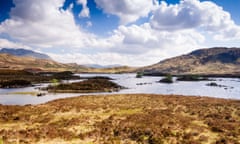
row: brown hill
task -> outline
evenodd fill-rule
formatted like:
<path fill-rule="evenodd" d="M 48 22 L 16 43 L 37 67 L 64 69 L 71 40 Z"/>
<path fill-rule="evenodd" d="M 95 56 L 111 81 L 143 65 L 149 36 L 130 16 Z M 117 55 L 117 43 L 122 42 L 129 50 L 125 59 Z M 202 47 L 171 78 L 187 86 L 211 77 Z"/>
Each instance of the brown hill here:
<path fill-rule="evenodd" d="M 0 69 L 13 69 L 17 70 L 22 69 L 26 69 L 36 71 L 62 71 L 69 70 L 73 71 L 80 70 L 85 70 L 88 68 L 81 66 L 77 65 L 77 66 L 69 64 L 65 64 L 59 63 L 55 61 L 48 59 L 38 59 L 31 57 L 23 57 L 15 56 L 7 54 L 0 54 Z"/>
<path fill-rule="evenodd" d="M 131 72 L 135 70 L 135 68 L 125 66 L 110 68 L 91 68 L 73 63 L 66 64 L 60 63 L 50 59 L 39 59 L 31 57 L 16 56 L 8 54 L 0 54 L 0 69 L 4 69 L 21 70 L 23 69 L 34 72 L 43 71 L 72 71 L 78 73 L 84 73 L 82 72 L 91 73 L 116 73 Z"/>
<path fill-rule="evenodd" d="M 165 60 L 153 65 L 142 68 L 139 70 L 151 73 L 161 73 L 182 74 L 240 74 L 240 48 L 229 48 L 215 47 L 217 48 L 200 49 L 192 52 L 186 55 L 184 55 L 168 59 Z"/>

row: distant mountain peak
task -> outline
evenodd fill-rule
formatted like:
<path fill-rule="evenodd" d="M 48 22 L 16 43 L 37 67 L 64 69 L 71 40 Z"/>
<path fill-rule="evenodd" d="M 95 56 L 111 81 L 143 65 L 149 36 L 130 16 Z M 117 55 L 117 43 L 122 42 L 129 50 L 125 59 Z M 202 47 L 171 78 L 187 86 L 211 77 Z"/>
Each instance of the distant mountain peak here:
<path fill-rule="evenodd" d="M 38 59 L 51 59 L 48 55 L 40 53 L 34 51 L 21 48 L 17 49 L 9 48 L 2 48 L 0 51 L 0 53 L 4 53 L 16 56 L 26 57 L 24 56 L 31 57 Z"/>

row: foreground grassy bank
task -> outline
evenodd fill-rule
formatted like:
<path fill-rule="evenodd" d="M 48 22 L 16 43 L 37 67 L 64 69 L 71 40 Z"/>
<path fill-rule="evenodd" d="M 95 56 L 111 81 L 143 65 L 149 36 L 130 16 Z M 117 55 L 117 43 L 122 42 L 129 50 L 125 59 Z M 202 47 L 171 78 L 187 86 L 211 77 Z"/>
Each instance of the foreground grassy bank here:
<path fill-rule="evenodd" d="M 240 101 L 209 98 L 205 97 L 196 97 L 153 95 L 140 94 L 124 95 L 96 96 L 84 96 L 80 97 L 56 100 L 45 104 L 33 106 L 32 105 L 20 106 L 6 106 L 0 105 L 0 142 L 9 143 L 74 143 L 78 144 L 95 143 L 149 143 L 153 144 L 170 143 L 236 143 L 240 143 Z"/>

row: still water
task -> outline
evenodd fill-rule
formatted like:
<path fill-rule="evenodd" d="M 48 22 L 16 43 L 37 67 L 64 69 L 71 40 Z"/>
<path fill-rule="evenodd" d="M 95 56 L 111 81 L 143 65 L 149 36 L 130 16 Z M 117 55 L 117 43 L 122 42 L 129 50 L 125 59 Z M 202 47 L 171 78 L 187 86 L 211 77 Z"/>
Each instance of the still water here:
<path fill-rule="evenodd" d="M 113 81 L 127 88 L 119 91 L 120 92 L 106 93 L 93 93 L 96 94 L 123 94 L 136 93 L 159 94 L 173 94 L 184 95 L 205 96 L 221 98 L 232 99 L 240 99 L 240 79 L 236 78 L 209 78 L 219 85 L 223 85 L 226 87 L 217 87 L 207 86 L 205 85 L 213 81 L 209 81 L 187 82 L 181 81 L 176 81 L 172 84 L 157 83 L 163 77 L 153 77 L 149 76 L 141 78 L 136 78 L 134 74 L 80 74 L 81 77 L 98 76 L 106 76 L 114 79 Z M 0 104 L 15 105 L 35 104 L 39 104 L 47 102 L 56 99 L 76 96 L 83 95 L 87 94 L 67 93 L 61 94 L 47 93 L 45 96 L 39 97 L 30 94 L 33 93 L 39 92 L 39 87 L 43 87 L 49 84 L 40 84 L 40 85 L 32 87 L 12 89 L 0 89 Z"/>

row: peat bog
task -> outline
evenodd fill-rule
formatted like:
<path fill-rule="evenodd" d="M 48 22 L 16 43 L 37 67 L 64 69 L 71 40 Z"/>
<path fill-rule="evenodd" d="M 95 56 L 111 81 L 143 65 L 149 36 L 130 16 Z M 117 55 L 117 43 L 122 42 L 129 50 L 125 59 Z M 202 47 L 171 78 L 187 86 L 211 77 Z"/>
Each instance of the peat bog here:
<path fill-rule="evenodd" d="M 153 95 L 139 94 L 123 95 L 95 96 L 84 96 L 72 98 L 56 100 L 48 103 L 34 106 L 30 105 L 22 106 L 8 106 L 0 105 L 0 139 L 5 143 L 54 143 L 58 142 L 67 143 L 150 143 L 154 144 L 165 143 L 240 143 L 240 100 L 234 100 L 217 99 L 205 97 L 196 97 Z"/>

